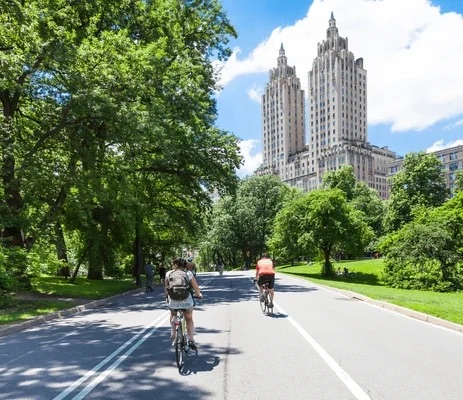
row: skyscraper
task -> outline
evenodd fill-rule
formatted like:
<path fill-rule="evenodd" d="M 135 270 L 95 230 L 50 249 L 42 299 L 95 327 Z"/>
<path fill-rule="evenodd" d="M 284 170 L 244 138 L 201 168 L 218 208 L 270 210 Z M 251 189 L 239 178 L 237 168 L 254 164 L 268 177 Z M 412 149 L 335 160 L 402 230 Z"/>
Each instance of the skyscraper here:
<path fill-rule="evenodd" d="M 300 80 L 296 75 L 296 68 L 288 66 L 284 48 L 282 43 L 277 61 L 277 67 L 269 71 L 269 82 L 266 86 L 262 99 L 263 153 L 264 164 L 275 173 L 279 174 L 283 170 L 288 158 L 304 150 L 305 146 L 305 116 L 304 91 L 301 87 Z"/>
<path fill-rule="evenodd" d="M 292 102 L 287 102 L 288 97 L 284 96 L 285 90 L 276 78 L 286 68 L 287 73 L 291 72 L 292 82 L 299 84 L 299 80 L 295 75 L 295 67 L 288 70 L 286 57 L 282 46 L 277 62 L 279 66 L 270 72 L 270 80 L 262 99 L 263 125 L 263 167 L 261 171 L 270 171 L 279 175 L 284 182 L 308 191 L 319 187 L 324 173 L 335 170 L 346 164 L 352 165 L 356 178 L 367 183 L 371 187 L 377 190 L 381 197 L 388 198 L 387 175 L 387 164 L 397 158 L 395 154 L 386 147 L 382 148 L 372 145 L 367 141 L 367 73 L 363 66 L 363 58 L 355 59 L 353 53 L 348 50 L 348 39 L 340 36 L 332 12 L 325 38 L 317 47 L 317 55 L 308 74 L 309 88 L 308 92 L 309 108 L 309 142 L 300 146 L 300 140 L 305 140 L 305 133 L 294 128 L 305 125 L 305 116 L 297 111 L 303 108 L 303 90 L 296 91 Z M 283 122 L 291 120 L 291 129 Z M 302 96 L 302 104 L 299 109 L 299 96 Z M 297 105 L 297 110 L 293 109 L 293 104 Z M 282 93 L 278 98 L 277 93 Z"/>

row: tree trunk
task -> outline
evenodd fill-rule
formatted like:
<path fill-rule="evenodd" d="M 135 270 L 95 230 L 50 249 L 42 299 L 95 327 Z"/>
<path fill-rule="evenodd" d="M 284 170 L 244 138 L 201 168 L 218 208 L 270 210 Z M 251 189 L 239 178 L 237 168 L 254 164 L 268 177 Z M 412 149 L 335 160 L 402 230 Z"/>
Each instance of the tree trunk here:
<path fill-rule="evenodd" d="M 4 91 L 0 93 L 0 99 L 3 109 L 3 122 L 0 127 L 0 153 L 2 154 L 1 165 L 1 175 L 3 190 L 3 196 L 10 218 L 2 233 L 3 242 L 8 246 L 13 246 L 24 247 L 25 243 L 21 225 L 21 214 L 23 210 L 24 202 L 21 193 L 20 181 L 16 178 L 16 162 L 14 154 L 15 140 L 15 128 L 13 118 L 17 102 L 9 96 L 7 92 Z"/>
<path fill-rule="evenodd" d="M 89 252 L 88 261 L 88 270 L 87 279 L 94 280 L 103 280 L 103 269 L 102 260 L 98 253 L 100 250 L 100 246 L 97 245 L 92 247 Z"/>
<path fill-rule="evenodd" d="M 92 243 L 88 243 L 87 247 L 81 257 L 76 267 L 70 280 L 70 283 L 75 283 L 76 278 L 80 267 L 88 253 L 92 247 Z"/>
<path fill-rule="evenodd" d="M 133 256 L 134 258 L 132 274 L 135 279 L 136 284 L 137 288 L 142 286 L 141 275 L 141 271 L 143 268 L 143 263 L 142 242 L 140 232 L 139 222 L 137 219 L 136 226 L 136 235 L 133 247 Z"/>
<path fill-rule="evenodd" d="M 324 250 L 323 248 L 324 255 L 324 259 L 325 259 L 323 267 L 322 274 L 325 277 L 329 277 L 333 276 L 333 270 L 332 265 L 330 261 L 330 254 L 331 252 L 329 248 L 325 248 Z"/>
<path fill-rule="evenodd" d="M 62 277 L 69 278 L 70 276 L 70 268 L 68 262 L 67 249 L 64 236 L 60 222 L 56 222 L 54 227 L 56 238 L 56 247 L 57 257 L 60 262 L 60 267 L 58 271 L 57 270 L 57 275 Z"/>

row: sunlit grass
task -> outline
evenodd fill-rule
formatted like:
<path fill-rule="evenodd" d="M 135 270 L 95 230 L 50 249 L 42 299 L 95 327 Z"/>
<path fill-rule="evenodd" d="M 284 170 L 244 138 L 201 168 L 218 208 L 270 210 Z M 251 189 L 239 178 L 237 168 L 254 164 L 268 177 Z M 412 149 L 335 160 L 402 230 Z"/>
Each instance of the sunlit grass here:
<path fill-rule="evenodd" d="M 77 278 L 75 284 L 70 284 L 68 280 L 58 277 L 43 276 L 32 278 L 32 290 L 25 293 L 44 295 L 44 297 L 36 300 L 23 300 L 17 297 L 12 297 L 4 296 L 0 297 L 0 325 L 24 321 L 31 318 L 71 308 L 82 303 L 81 299 L 90 300 L 95 300 L 105 298 L 135 289 L 133 278 L 129 278 L 117 280 L 113 279 L 106 279 L 99 281 L 91 280 L 84 278 Z M 60 297 L 69 299 L 65 301 L 57 300 Z"/>
<path fill-rule="evenodd" d="M 14 301 L 9 308 L 0 308 L 0 325 L 3 325 L 16 322 L 21 322 L 37 316 L 44 315 L 63 310 L 78 304 L 65 301 L 49 301 L 51 300 L 35 301 L 25 300 L 23 301 Z"/>
<path fill-rule="evenodd" d="M 377 259 L 368 260 L 344 261 L 334 264 L 335 271 L 339 266 L 341 270 L 345 267 L 351 272 L 356 272 L 352 276 L 347 278 L 341 277 L 329 278 L 331 279 L 322 278 L 320 274 L 321 265 L 317 263 L 310 265 L 305 263 L 293 266 L 289 265 L 283 265 L 277 268 L 278 272 L 285 273 L 298 276 L 311 281 L 328 286 L 351 291 L 367 296 L 374 299 L 390 303 L 418 311 L 457 323 L 463 324 L 463 292 L 451 293 L 442 293 L 427 291 L 396 289 L 385 286 L 380 282 L 380 275 L 383 268 L 383 260 Z"/>
<path fill-rule="evenodd" d="M 32 278 L 32 283 L 33 291 L 44 294 L 55 295 L 65 297 L 72 297 L 90 299 L 99 299 L 103 298 L 133 289 L 135 288 L 133 281 L 133 278 L 129 278 L 117 280 L 112 279 L 96 280 L 91 280 L 80 277 L 77 278 L 74 284 L 70 284 L 69 281 L 58 277 L 43 276 Z"/>

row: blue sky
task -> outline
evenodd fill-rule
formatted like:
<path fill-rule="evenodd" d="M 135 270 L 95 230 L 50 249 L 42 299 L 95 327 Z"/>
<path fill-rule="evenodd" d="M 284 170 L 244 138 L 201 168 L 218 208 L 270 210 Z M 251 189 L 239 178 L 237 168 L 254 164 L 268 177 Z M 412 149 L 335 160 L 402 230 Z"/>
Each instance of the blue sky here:
<path fill-rule="evenodd" d="M 316 55 L 316 45 L 325 38 L 331 11 L 333 11 L 340 36 L 349 38 L 349 48 L 356 58 L 363 57 L 368 76 L 368 141 L 376 146 L 387 146 L 399 155 L 414 151 L 432 151 L 463 143 L 463 1 L 457 0 L 290 0 L 222 0 L 223 7 L 239 35 L 229 43 L 235 51 L 228 61 L 221 65 L 221 90 L 217 95 L 218 115 L 217 126 L 231 132 L 242 140 L 242 153 L 246 161 L 238 175 L 250 175 L 261 162 L 261 128 L 260 97 L 268 80 L 268 70 L 275 67 L 280 43 L 284 44 L 289 65 L 294 65 L 307 96 L 307 74 Z"/>

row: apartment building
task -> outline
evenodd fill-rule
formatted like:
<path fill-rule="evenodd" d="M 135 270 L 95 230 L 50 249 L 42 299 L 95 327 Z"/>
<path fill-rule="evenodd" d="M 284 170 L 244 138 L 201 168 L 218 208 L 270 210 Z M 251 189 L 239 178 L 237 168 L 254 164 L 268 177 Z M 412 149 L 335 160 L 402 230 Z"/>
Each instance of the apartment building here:
<path fill-rule="evenodd" d="M 343 165 L 352 165 L 357 179 L 366 182 L 368 186 L 376 189 L 382 198 L 389 198 L 387 181 L 388 163 L 396 159 L 396 153 L 385 147 L 378 147 L 368 143 L 367 111 L 367 75 L 362 58 L 355 58 L 348 48 L 348 39 L 340 36 L 332 12 L 325 38 L 317 47 L 317 55 L 308 74 L 308 94 L 309 106 L 308 113 L 309 137 L 306 141 L 304 95 L 295 67 L 288 67 L 287 58 L 282 43 L 277 61 L 277 67 L 271 70 L 262 101 L 263 164 L 257 173 L 276 173 L 284 182 L 307 191 L 320 187 L 324 173 L 338 169 Z"/>
<path fill-rule="evenodd" d="M 454 193 L 456 176 L 456 172 L 459 170 L 463 170 L 463 145 L 459 145 L 454 147 L 436 151 L 432 153 L 434 153 L 442 163 L 442 167 L 444 171 L 445 180 L 448 188 L 452 194 Z M 388 179 L 394 175 L 401 170 L 404 160 L 403 158 L 398 158 L 392 162 L 388 166 Z"/>

